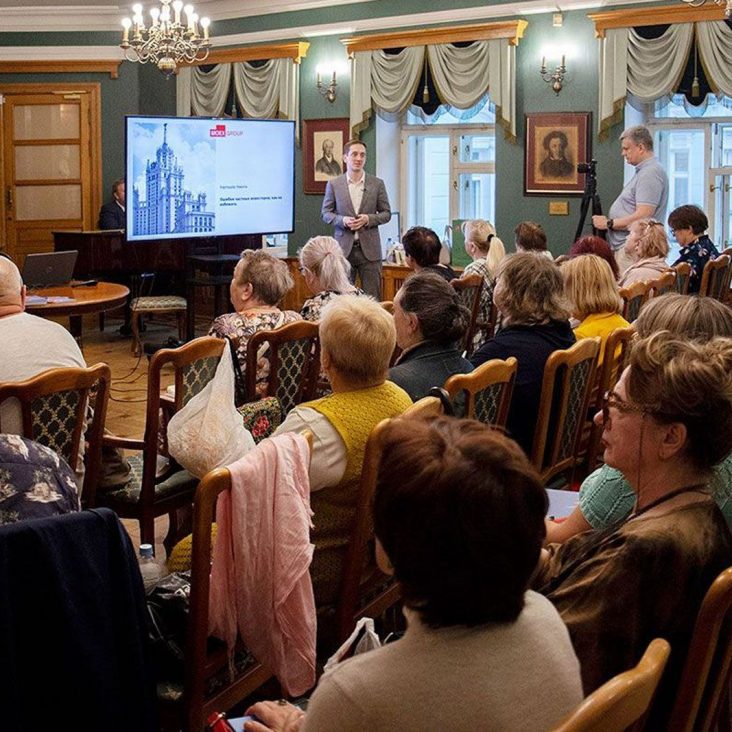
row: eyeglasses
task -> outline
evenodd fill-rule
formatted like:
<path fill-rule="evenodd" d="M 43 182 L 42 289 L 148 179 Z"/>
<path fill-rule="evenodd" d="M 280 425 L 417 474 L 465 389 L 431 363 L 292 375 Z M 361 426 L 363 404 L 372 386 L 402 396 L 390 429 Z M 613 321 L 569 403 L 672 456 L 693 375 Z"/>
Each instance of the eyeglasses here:
<path fill-rule="evenodd" d="M 634 412 L 644 414 L 649 412 L 647 407 L 631 402 L 625 401 L 618 396 L 614 391 L 606 391 L 603 396 L 601 411 L 602 411 L 603 424 L 609 429 L 611 425 L 610 409 L 611 407 L 622 413 L 632 413 Z"/>

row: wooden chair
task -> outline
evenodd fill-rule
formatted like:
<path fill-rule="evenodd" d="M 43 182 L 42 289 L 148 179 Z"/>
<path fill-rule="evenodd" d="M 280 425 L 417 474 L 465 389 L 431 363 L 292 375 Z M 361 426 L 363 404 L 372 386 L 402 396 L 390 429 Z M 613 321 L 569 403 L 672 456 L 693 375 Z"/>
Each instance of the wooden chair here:
<path fill-rule="evenodd" d="M 159 685 L 159 706 L 167 728 L 173 720 L 177 730 L 181 722 L 185 731 L 196 732 L 203 730 L 206 718 L 213 712 L 225 712 L 251 694 L 274 675 L 241 646 L 244 665 L 238 664 L 233 678 L 229 677 L 227 652 L 222 642 L 208 639 L 210 571 L 212 556 L 212 526 L 214 522 L 218 495 L 231 488 L 231 475 L 227 467 L 210 471 L 197 486 L 193 506 L 193 531 L 191 541 L 191 567 L 189 611 L 184 661 L 185 673 L 183 687 L 173 684 Z M 312 450 L 313 434 L 305 431 L 305 436 Z M 215 676 L 217 685 L 210 682 Z"/>
<path fill-rule="evenodd" d="M 732 654 L 732 568 L 728 568 L 715 579 L 706 594 L 697 617 L 668 727 L 675 732 L 706 732 L 714 727 L 728 692 Z"/>
<path fill-rule="evenodd" d="M 393 301 L 383 301 L 379 303 L 385 311 L 386 310 L 392 316 L 394 312 L 394 308 Z"/>
<path fill-rule="evenodd" d="M 506 426 L 518 363 L 516 357 L 510 357 L 506 360 L 492 359 L 479 366 L 471 373 L 454 375 L 448 379 L 444 387 L 453 403 L 459 395 L 463 395 L 465 400 L 465 416 L 487 424 L 503 428 Z"/>
<path fill-rule="evenodd" d="M 646 282 L 635 282 L 629 286 L 620 289 L 620 295 L 624 303 L 622 314 L 625 319 L 629 322 L 633 322 L 637 317 L 643 304 L 648 300 L 650 291 L 650 283 Z"/>
<path fill-rule="evenodd" d="M 174 369 L 175 389 L 171 410 L 176 412 L 205 387 L 213 377 L 226 344 L 224 340 L 212 337 L 197 338 L 178 349 L 161 349 L 154 354 L 149 366 L 145 431 L 142 440 L 105 435 L 103 443 L 141 453 L 128 458 L 132 468 L 132 480 L 127 486 L 96 495 L 90 506 L 99 505 L 110 507 L 121 517 L 137 519 L 140 525 L 141 542 L 155 544 L 154 521 L 157 516 L 168 514 L 170 519 L 169 531 L 164 542 L 167 550 L 171 549 L 183 528 L 178 526 L 178 511 L 191 505 L 198 479 L 172 462 L 162 474 L 157 474 L 158 440 L 160 429 L 161 393 L 161 370 L 167 366 Z"/>
<path fill-rule="evenodd" d="M 46 371 L 26 381 L 0 384 L 0 405 L 8 398 L 16 398 L 20 404 L 23 435 L 57 452 L 75 471 L 82 441 L 86 440 L 88 444 L 84 453 L 85 469 L 81 497 L 83 503 L 92 505 L 100 474 L 102 439 L 108 402 L 111 373 L 108 364 L 100 363 L 88 368 L 59 368 Z M 87 419 L 90 409 L 91 417 Z"/>
<path fill-rule="evenodd" d="M 708 261 L 704 268 L 699 293 L 700 296 L 708 296 L 718 300 L 723 301 L 725 296 L 725 290 L 729 285 L 729 277 L 730 257 L 727 255 L 720 255 L 717 259 Z"/>
<path fill-rule="evenodd" d="M 580 442 L 594 383 L 600 344 L 600 337 L 581 339 L 571 349 L 554 351 L 545 364 L 538 416 L 532 446 L 531 460 L 545 484 L 554 477 L 576 466 L 580 458 Z"/>
<path fill-rule="evenodd" d="M 186 336 L 187 301 L 183 297 L 171 295 L 154 296 L 150 294 L 154 280 L 154 273 L 145 273 L 140 276 L 140 295 L 134 298 L 130 303 L 131 325 L 133 337 L 132 342 L 132 351 L 135 356 L 140 354 L 142 346 L 139 333 L 140 331 L 139 322 L 143 315 L 175 313 L 177 318 L 179 336 L 180 340 L 184 340 Z"/>
<path fill-rule="evenodd" d="M 246 385 L 247 401 L 254 401 L 265 396 L 276 396 L 279 401 L 284 416 L 296 405 L 315 398 L 320 368 L 320 343 L 318 335 L 318 322 L 298 321 L 270 331 L 258 331 L 249 340 L 247 344 L 245 381 Z M 269 376 L 265 394 L 257 394 L 257 368 L 258 354 L 266 349 L 265 355 L 270 365 Z"/>
<path fill-rule="evenodd" d="M 363 570 L 373 555 L 374 531 L 373 527 L 372 506 L 382 449 L 383 432 L 390 420 L 386 419 L 378 423 L 370 433 L 365 450 L 356 509 L 343 571 L 336 613 L 339 641 L 344 642 L 352 632 L 358 619 L 362 617 L 377 617 L 401 600 L 401 589 L 395 580 L 377 571 L 376 576 L 369 584 L 365 595 L 362 584 Z M 401 418 L 413 418 L 427 414 L 441 415 L 442 403 L 440 399 L 428 396 L 417 402 L 403 414 Z"/>
<path fill-rule="evenodd" d="M 727 272 L 726 284 L 723 287 L 723 302 L 729 305 L 732 305 L 732 291 L 730 288 L 732 281 L 732 247 L 728 247 L 720 253 L 723 255 L 729 257 L 730 261 Z"/>
<path fill-rule="evenodd" d="M 484 284 L 484 280 L 482 276 L 478 274 L 473 274 L 463 278 L 451 279 L 450 284 L 457 293 L 464 306 L 470 311 L 470 321 L 463 340 L 463 349 L 467 356 L 471 354 L 473 350 L 475 332 L 476 331 L 481 302 L 481 294 Z"/>
<path fill-rule="evenodd" d="M 649 297 L 656 297 L 668 293 L 676 291 L 676 271 L 674 270 L 662 275 L 649 283 L 650 288 Z"/>
<path fill-rule="evenodd" d="M 622 732 L 633 727 L 643 720 L 649 709 L 670 654 L 670 646 L 666 640 L 658 638 L 651 642 L 637 666 L 612 678 L 586 698 L 566 720 L 552 730 L 554 732 Z M 674 730 L 678 728 L 668 727 Z"/>
<path fill-rule="evenodd" d="M 603 428 L 596 425 L 592 419 L 594 413 L 602 409 L 602 403 L 604 394 L 615 386 L 628 362 L 630 354 L 630 347 L 636 330 L 632 327 L 618 328 L 611 332 L 607 338 L 604 349 L 602 365 L 598 368 L 597 388 L 591 400 L 593 407 L 591 411 L 591 418 L 586 460 L 587 472 L 591 472 L 597 467 L 598 455 Z"/>
<path fill-rule="evenodd" d="M 691 265 L 687 262 L 681 262 L 671 267 L 676 273 L 675 288 L 677 293 L 685 295 L 688 293 L 691 271 Z"/>

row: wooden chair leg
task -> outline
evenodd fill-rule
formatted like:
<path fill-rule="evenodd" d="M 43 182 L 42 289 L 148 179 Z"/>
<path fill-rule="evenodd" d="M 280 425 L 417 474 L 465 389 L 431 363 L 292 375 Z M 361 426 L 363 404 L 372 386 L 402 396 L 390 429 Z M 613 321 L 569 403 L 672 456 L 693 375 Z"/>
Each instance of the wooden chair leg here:
<path fill-rule="evenodd" d="M 144 515 L 139 518 L 140 534 L 140 544 L 148 543 L 153 546 L 153 551 L 155 551 L 155 519 L 152 514 L 149 516 Z"/>
<path fill-rule="evenodd" d="M 105 311 L 104 313 L 103 311 L 99 313 L 99 328 L 100 332 L 103 332 L 105 327 Z"/>
<path fill-rule="evenodd" d="M 142 346 L 140 338 L 139 327 L 139 321 L 140 315 L 139 311 L 132 311 L 131 316 L 132 340 L 131 348 L 133 355 L 138 356 L 140 355 Z"/>
<path fill-rule="evenodd" d="M 178 336 L 181 341 L 184 341 L 186 338 L 186 331 L 187 327 L 186 318 L 186 311 L 177 311 L 178 331 Z"/>

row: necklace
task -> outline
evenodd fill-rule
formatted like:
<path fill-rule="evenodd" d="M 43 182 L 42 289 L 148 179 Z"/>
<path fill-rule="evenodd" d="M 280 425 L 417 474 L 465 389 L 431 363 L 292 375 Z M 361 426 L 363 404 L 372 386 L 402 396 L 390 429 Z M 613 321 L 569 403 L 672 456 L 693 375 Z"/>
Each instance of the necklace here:
<path fill-rule="evenodd" d="M 674 490 L 656 499 L 640 510 L 638 510 L 632 515 L 633 519 L 643 514 L 661 504 L 685 492 L 696 492 L 707 493 L 704 484 L 682 487 Z"/>

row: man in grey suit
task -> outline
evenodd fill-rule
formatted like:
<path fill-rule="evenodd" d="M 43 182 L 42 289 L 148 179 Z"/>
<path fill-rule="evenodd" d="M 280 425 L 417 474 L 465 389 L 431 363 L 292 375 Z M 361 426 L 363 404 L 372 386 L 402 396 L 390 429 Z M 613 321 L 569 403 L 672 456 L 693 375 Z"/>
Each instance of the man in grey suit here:
<path fill-rule="evenodd" d="M 391 219 L 391 210 L 384 183 L 381 179 L 365 173 L 366 145 L 358 140 L 349 140 L 344 147 L 345 174 L 328 181 L 321 211 L 322 221 L 335 226 L 334 235 L 352 267 L 352 281 L 359 273 L 363 290 L 377 299 L 381 299 L 381 281 L 382 253 L 378 227 Z"/>

